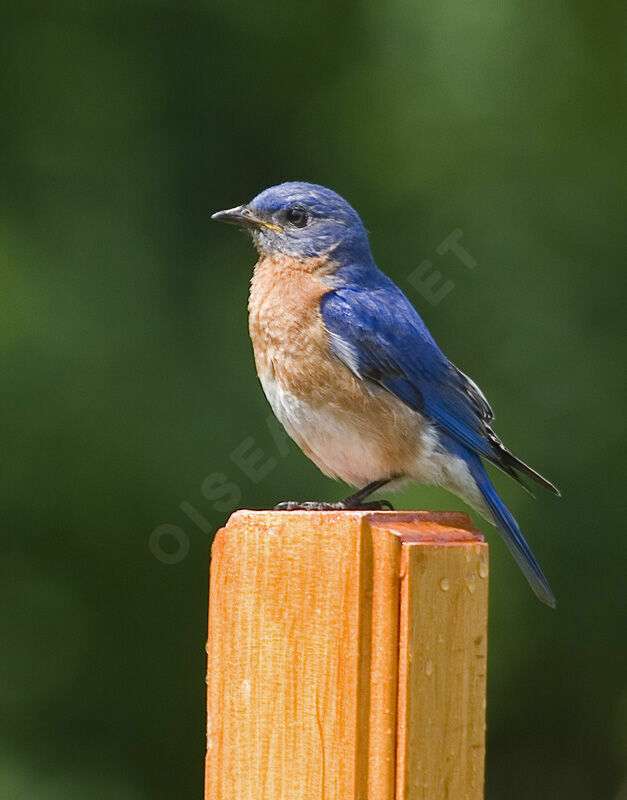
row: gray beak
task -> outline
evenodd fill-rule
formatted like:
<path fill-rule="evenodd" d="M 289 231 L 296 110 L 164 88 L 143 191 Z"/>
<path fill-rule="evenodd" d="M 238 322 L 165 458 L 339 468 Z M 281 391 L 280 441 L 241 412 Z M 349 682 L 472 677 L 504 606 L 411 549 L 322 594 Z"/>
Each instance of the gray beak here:
<path fill-rule="evenodd" d="M 241 226 L 252 229 L 264 227 L 277 232 L 282 232 L 282 230 L 278 225 L 264 220 L 259 217 L 246 205 L 242 205 L 226 210 L 218 211 L 211 216 L 211 219 Z"/>

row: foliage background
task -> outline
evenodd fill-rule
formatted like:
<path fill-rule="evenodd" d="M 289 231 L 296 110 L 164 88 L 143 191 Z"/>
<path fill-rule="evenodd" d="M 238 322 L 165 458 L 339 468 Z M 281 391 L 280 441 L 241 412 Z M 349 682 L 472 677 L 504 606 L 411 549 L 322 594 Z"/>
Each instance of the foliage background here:
<path fill-rule="evenodd" d="M 0 797 L 16 800 L 199 798 L 202 786 L 207 568 L 211 536 L 185 516 L 186 500 L 214 531 L 227 517 L 229 503 L 202 496 L 204 477 L 221 472 L 238 487 L 240 504 L 259 508 L 293 496 L 341 498 L 346 488 L 329 482 L 292 446 L 281 456 L 265 422 L 269 410 L 256 381 L 246 329 L 246 292 L 254 254 L 247 239 L 209 221 L 209 212 L 245 201 L 267 185 L 290 178 L 332 185 L 356 205 L 370 230 L 375 257 L 416 303 L 448 356 L 478 381 L 497 410 L 497 430 L 512 448 L 561 485 L 563 500 L 540 494 L 535 502 L 504 479 L 498 482 L 555 586 L 558 612 L 540 606 L 493 533 L 487 799 L 590 800 L 627 798 L 626 540 L 617 506 L 624 491 L 624 196 L 620 165 L 624 154 L 624 19 L 618 2 L 509 2 L 321 0 L 311 3 L 144 0 L 4 0 L 0 13 L 0 327 L 3 472 L 0 577 Z M 436 307 L 410 285 L 408 275 L 426 257 L 456 288 Z M 190 547 L 186 557 L 170 566 L 152 555 L 148 537 L 163 523 L 178 525 Z M 232 452 L 249 436 L 276 465 L 261 482 L 251 481 L 233 461 Z M 414 487 L 397 498 L 399 507 L 463 507 L 443 491 Z M 458 227 L 477 264 L 473 270 L 434 249 Z M 177 542 L 161 539 L 176 554 Z"/>

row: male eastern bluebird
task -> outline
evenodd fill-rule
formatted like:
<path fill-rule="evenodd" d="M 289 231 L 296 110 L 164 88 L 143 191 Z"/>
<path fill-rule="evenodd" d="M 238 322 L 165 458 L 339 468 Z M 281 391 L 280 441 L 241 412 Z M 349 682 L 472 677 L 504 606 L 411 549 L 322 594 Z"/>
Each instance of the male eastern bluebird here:
<path fill-rule="evenodd" d="M 322 186 L 301 182 L 289 182 L 266 189 L 247 204 L 214 214 L 212 218 L 248 228 L 259 254 L 251 284 L 249 303 L 249 327 L 258 375 L 272 409 L 291 437 L 325 474 L 360 488 L 341 503 L 282 503 L 276 508 L 343 509 L 392 507 L 384 501 L 365 503 L 367 496 L 387 484 L 397 485 L 405 479 L 440 485 L 460 496 L 498 529 L 538 598 L 554 608 L 555 600 L 547 580 L 514 519 L 492 485 L 482 460 L 490 462 L 521 483 L 524 474 L 557 495 L 556 487 L 511 453 L 492 430 L 493 411 L 478 386 L 448 360 L 405 295 L 374 263 L 366 231 L 356 211 L 338 194 Z"/>

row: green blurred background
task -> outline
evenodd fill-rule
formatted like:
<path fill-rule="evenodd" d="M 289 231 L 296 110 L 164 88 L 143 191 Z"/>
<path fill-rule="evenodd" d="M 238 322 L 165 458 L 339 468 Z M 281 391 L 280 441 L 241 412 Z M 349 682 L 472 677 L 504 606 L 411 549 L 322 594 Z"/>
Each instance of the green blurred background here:
<path fill-rule="evenodd" d="M 254 368 L 246 327 L 247 285 L 255 255 L 247 238 L 209 221 L 210 212 L 246 201 L 267 185 L 294 178 L 324 183 L 341 192 L 357 207 L 370 231 L 375 258 L 417 305 L 446 353 L 481 385 L 497 411 L 497 430 L 512 449 L 559 484 L 565 496 L 530 498 L 505 479 L 496 478 L 553 583 L 559 601 L 556 613 L 539 605 L 493 531 L 487 773 L 487 800 L 627 799 L 626 539 L 617 507 L 624 489 L 624 253 L 620 247 L 626 198 L 621 187 L 624 128 L 623 62 L 624 22 L 620 3 L 477 0 L 285 3 L 112 0 L 4 1 L 0 13 L 0 258 L 3 462 L 0 579 L 0 797 L 10 800 L 200 798 L 202 793 L 207 576 L 211 535 L 234 506 L 264 507 L 291 497 L 341 498 L 347 488 L 328 481 L 293 445 L 277 447 Z M 425 258 L 455 287 L 435 305 L 413 286 L 408 277 Z M 463 508 L 454 496 L 415 486 L 397 497 L 397 507 Z M 472 269 L 436 248 L 456 229 L 477 265 Z M 259 448 L 264 478 L 257 481 L 239 467 L 237 453 Z"/>

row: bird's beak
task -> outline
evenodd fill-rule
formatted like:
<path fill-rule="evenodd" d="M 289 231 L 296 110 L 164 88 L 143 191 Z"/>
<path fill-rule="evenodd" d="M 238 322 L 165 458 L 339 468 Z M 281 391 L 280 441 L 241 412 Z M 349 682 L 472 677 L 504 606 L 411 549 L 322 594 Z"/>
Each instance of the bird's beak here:
<path fill-rule="evenodd" d="M 229 209 L 216 212 L 210 217 L 214 220 L 235 224 L 243 227 L 255 229 L 258 228 L 266 228 L 276 232 L 282 233 L 282 228 L 275 224 L 264 220 L 258 216 L 246 205 L 242 205 Z"/>

